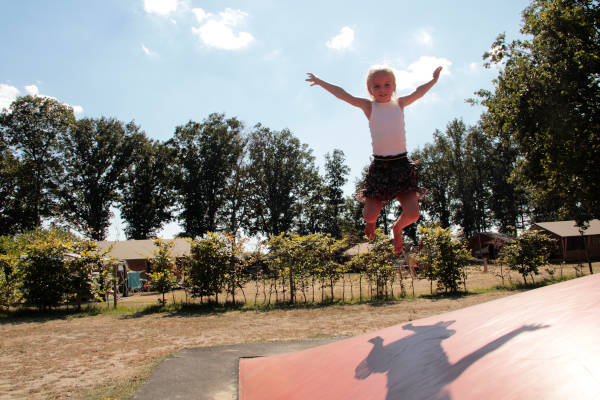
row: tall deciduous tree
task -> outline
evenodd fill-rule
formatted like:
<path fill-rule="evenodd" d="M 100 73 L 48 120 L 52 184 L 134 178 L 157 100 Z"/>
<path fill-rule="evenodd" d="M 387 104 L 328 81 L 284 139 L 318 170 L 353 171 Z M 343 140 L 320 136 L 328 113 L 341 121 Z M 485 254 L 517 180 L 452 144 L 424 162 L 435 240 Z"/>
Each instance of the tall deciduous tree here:
<path fill-rule="evenodd" d="M 257 123 L 250 135 L 248 147 L 248 156 L 250 161 L 248 181 L 250 190 L 248 199 L 251 211 L 251 218 L 248 226 L 249 234 L 262 233 L 268 235 L 277 235 L 291 230 L 302 212 L 300 199 L 304 196 L 302 192 L 307 176 L 311 176 L 310 172 L 315 170 L 313 157 L 310 150 L 306 144 L 302 144 L 289 130 L 274 131 Z"/>
<path fill-rule="evenodd" d="M 341 214 L 343 210 L 344 198 L 343 188 L 347 181 L 347 177 L 349 173 L 349 168 L 344 164 L 345 160 L 343 151 L 335 148 L 330 156 L 328 152 L 325 157 L 325 168 L 326 172 L 325 177 L 325 231 L 323 232 L 331 234 L 335 238 L 341 238 Z"/>
<path fill-rule="evenodd" d="M 231 177 L 234 167 L 242 155 L 243 145 L 241 134 L 243 127 L 242 123 L 235 118 L 225 119 L 225 114 L 212 114 L 201 123 L 190 121 L 184 126 L 177 126 L 172 143 L 177 150 L 178 158 L 179 177 L 176 184 L 181 210 L 179 218 L 183 224 L 185 234 L 191 237 L 201 237 L 204 233 L 216 230 L 218 226 L 217 215 L 223 206 L 227 190 L 226 182 Z"/>
<path fill-rule="evenodd" d="M 154 237 L 164 224 L 172 220 L 175 201 L 175 193 L 174 188 L 176 155 L 173 147 L 148 138 L 141 133 L 135 143 L 135 149 L 133 153 L 133 160 L 123 175 L 121 181 L 121 192 L 120 207 L 121 215 L 126 223 L 125 232 L 128 239 L 140 240 Z"/>
<path fill-rule="evenodd" d="M 64 136 L 63 142 L 64 152 L 63 164 L 65 173 L 61 201 L 62 215 L 66 221 L 89 238 L 95 240 L 104 240 L 110 223 L 111 212 L 110 208 L 118 199 L 118 182 L 131 160 L 134 137 L 139 134 L 139 128 L 132 122 L 126 125 L 117 120 L 102 117 L 101 119 L 82 119 L 77 121 L 70 133 Z"/>
<path fill-rule="evenodd" d="M 60 137 L 68 132 L 75 120 L 73 109 L 53 99 L 42 97 L 25 96 L 17 98 L 8 109 L 0 113 L 0 129 L 5 147 L 11 154 L 4 152 L 2 173 L 2 179 L 12 186 L 12 192 L 8 196 L 13 202 L 14 207 L 9 211 L 18 215 L 18 231 L 39 227 L 43 219 L 56 216 L 57 196 L 62 175 Z"/>
<path fill-rule="evenodd" d="M 484 56 L 499 66 L 499 73 L 492 92 L 482 90 L 478 94 L 487 110 L 482 117 L 484 127 L 489 133 L 514 142 L 522 156 L 515 175 L 530 189 L 537 204 L 559 205 L 561 217 L 576 220 L 580 226 L 585 226 L 585 221 L 599 217 L 600 203 L 600 117 L 600 6 L 597 0 L 533 0 L 523 13 L 523 25 L 521 31 L 527 40 L 517 40 L 507 43 L 501 34 L 492 46 L 492 51 Z"/>
<path fill-rule="evenodd" d="M 327 188 L 325 181 L 320 175 L 315 165 L 311 164 L 309 168 L 305 170 L 299 182 L 300 187 L 298 191 L 299 195 L 297 204 L 301 211 L 294 222 L 294 230 L 303 235 L 325 232 L 326 228 L 327 214 L 326 200 L 325 200 Z"/>
<path fill-rule="evenodd" d="M 451 222 L 451 210 L 450 206 L 452 201 L 451 192 L 451 182 L 453 178 L 453 172 L 450 166 L 450 145 L 448 140 L 438 129 L 434 133 L 434 143 L 425 145 L 423 149 L 417 151 L 412 154 L 413 159 L 420 159 L 420 185 L 428 189 L 428 194 L 421 203 L 421 209 L 429 219 L 439 223 L 444 228 L 449 227 Z"/>
<path fill-rule="evenodd" d="M 22 177 L 22 170 L 21 165 L 8 149 L 4 148 L 0 153 L 0 232 L 10 235 L 20 232 L 27 228 L 25 216 L 25 210 L 26 202 L 19 197 L 23 194 L 20 190 L 24 183 Z"/>
<path fill-rule="evenodd" d="M 490 183 L 491 175 L 490 161 L 492 149 L 491 139 L 486 136 L 479 125 L 475 125 L 468 128 L 465 140 L 465 166 L 467 178 L 467 186 L 466 190 L 471 198 L 473 213 L 473 229 L 472 233 L 479 232 L 486 232 L 492 225 L 492 214 L 489 207 L 491 195 Z"/>
<path fill-rule="evenodd" d="M 448 124 L 445 133 L 450 145 L 449 161 L 453 179 L 451 188 L 452 192 L 453 204 L 453 222 L 461 226 L 466 236 L 469 237 L 476 231 L 475 226 L 475 217 L 474 202 L 470 180 L 469 172 L 466 160 L 466 140 L 467 128 L 463 121 L 455 119 Z"/>
<path fill-rule="evenodd" d="M 500 140 L 496 140 L 492 145 L 492 149 L 490 156 L 489 166 L 491 195 L 489 201 L 489 206 L 499 230 L 503 233 L 511 235 L 515 234 L 515 228 L 525 229 L 525 216 L 530 214 L 529 199 L 527 192 L 514 181 L 511 177 L 511 173 L 515 169 L 519 157 L 519 153 L 514 144 Z M 542 218 L 545 220 L 551 220 L 555 218 Z"/>

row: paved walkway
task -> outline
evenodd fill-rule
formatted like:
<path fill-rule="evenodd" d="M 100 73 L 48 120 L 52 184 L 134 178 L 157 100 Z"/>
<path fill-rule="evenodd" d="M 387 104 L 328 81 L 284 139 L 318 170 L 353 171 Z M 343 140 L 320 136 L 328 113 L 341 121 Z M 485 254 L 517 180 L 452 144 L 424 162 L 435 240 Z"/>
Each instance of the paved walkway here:
<path fill-rule="evenodd" d="M 330 343 L 341 338 L 328 338 L 299 341 L 258 343 L 186 349 L 179 352 L 162 362 L 155 370 L 148 381 L 140 389 L 133 399 L 138 400 L 169 400 L 173 399 L 200 400 L 236 400 L 238 395 L 238 359 L 259 356 L 267 356 L 298 351 Z"/>

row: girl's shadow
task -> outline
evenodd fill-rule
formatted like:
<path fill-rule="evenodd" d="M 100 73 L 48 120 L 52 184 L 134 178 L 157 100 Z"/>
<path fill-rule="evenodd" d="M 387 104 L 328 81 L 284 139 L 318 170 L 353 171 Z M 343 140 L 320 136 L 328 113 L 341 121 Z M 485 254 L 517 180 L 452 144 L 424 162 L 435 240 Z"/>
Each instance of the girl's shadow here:
<path fill-rule="evenodd" d="M 454 364 L 450 364 L 447 356 L 442 347 L 442 341 L 455 334 L 455 330 L 447 328 L 456 321 L 442 321 L 433 325 L 423 326 L 404 325 L 403 329 L 415 332 L 414 334 L 383 346 L 383 339 L 378 336 L 369 340 L 373 347 L 369 354 L 355 369 L 355 377 L 359 379 L 366 379 L 371 373 L 387 373 L 387 393 L 386 400 L 408 399 L 426 399 L 451 400 L 450 394 L 443 390 L 445 386 L 460 376 L 468 367 L 487 354 L 497 349 L 510 340 L 523 332 L 537 330 L 548 326 L 538 325 L 525 325 L 500 337 L 461 359 Z"/>

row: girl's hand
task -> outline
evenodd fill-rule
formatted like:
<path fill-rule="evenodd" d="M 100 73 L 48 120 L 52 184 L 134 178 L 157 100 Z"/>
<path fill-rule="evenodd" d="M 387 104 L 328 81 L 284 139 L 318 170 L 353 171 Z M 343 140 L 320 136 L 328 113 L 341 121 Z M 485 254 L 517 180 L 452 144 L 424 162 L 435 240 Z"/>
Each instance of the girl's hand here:
<path fill-rule="evenodd" d="M 306 80 L 307 82 L 311 82 L 311 86 L 320 85 L 321 85 L 321 80 L 311 73 L 307 73 L 308 77 Z"/>
<path fill-rule="evenodd" d="M 442 66 L 439 66 L 433 73 L 433 78 L 436 82 L 439 78 L 439 76 L 441 72 L 442 68 Z"/>

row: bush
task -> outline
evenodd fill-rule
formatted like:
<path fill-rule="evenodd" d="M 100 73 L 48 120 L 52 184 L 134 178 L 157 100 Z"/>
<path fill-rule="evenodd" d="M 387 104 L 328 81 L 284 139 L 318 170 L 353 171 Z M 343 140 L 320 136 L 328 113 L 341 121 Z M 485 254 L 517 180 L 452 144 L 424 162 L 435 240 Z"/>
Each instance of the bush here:
<path fill-rule="evenodd" d="M 290 297 L 290 303 L 294 303 L 299 289 L 307 302 L 306 291 L 312 282 L 314 294 L 314 283 L 316 278 L 321 281 L 321 296 L 324 300 L 323 291 L 325 287 L 330 287 L 331 297 L 333 301 L 333 289 L 336 282 L 343 277 L 344 267 L 336 261 L 336 257 L 345 246 L 345 240 L 337 240 L 328 234 L 312 234 L 303 236 L 296 234 L 287 235 L 283 233 L 277 236 L 271 236 L 267 243 L 269 250 L 267 258 L 269 269 L 274 277 L 288 280 Z"/>
<path fill-rule="evenodd" d="M 381 299 L 388 296 L 388 284 L 393 285 L 396 275 L 398 261 L 398 257 L 393 253 L 393 244 L 387 235 L 383 234 L 381 230 L 377 229 L 373 243 L 373 247 L 370 251 L 356 255 L 348 262 L 348 266 L 352 269 L 367 277 L 371 285 L 374 285 L 376 289 L 376 298 Z"/>
<path fill-rule="evenodd" d="M 421 239 L 421 245 L 417 257 L 417 261 L 420 267 L 425 270 L 428 277 L 433 280 L 437 280 L 438 289 L 442 289 L 446 292 L 457 293 L 459 290 L 459 285 L 462 281 L 466 289 L 466 267 L 469 261 L 470 256 L 468 251 L 464 242 L 453 236 L 450 231 L 439 226 L 431 227 L 419 227 L 419 232 Z"/>
<path fill-rule="evenodd" d="M 71 301 L 76 303 L 80 308 L 82 301 L 100 297 L 101 289 L 98 282 L 107 275 L 101 260 L 105 253 L 98 251 L 93 241 L 79 240 L 67 232 L 55 230 L 37 230 L 12 237 L 5 237 L 0 240 L 0 304 L 6 308 L 17 303 L 22 299 L 27 303 L 41 310 L 53 308 Z"/>
<path fill-rule="evenodd" d="M 160 239 L 156 239 L 154 243 L 157 248 L 153 253 L 153 257 L 149 258 L 148 261 L 151 271 L 148 275 L 151 287 L 156 290 L 162 293 L 162 300 L 160 301 L 163 306 L 166 304 L 165 293 L 176 287 L 178 278 L 175 272 L 176 271 L 175 260 L 170 254 L 170 252 L 174 244 L 174 241 L 164 241 Z"/>
<path fill-rule="evenodd" d="M 49 309 L 65 303 L 70 288 L 68 263 L 64 259 L 65 254 L 71 253 L 73 244 L 70 240 L 62 238 L 52 230 L 45 238 L 37 238 L 24 246 L 22 256 L 18 263 L 23 275 L 23 297 L 27 303 L 42 309 Z"/>
<path fill-rule="evenodd" d="M 224 235 L 213 233 L 207 233 L 204 239 L 192 242 L 190 247 L 189 274 L 192 295 L 195 297 L 203 297 L 216 296 L 216 301 L 218 301 L 218 294 L 224 289 L 226 284 L 225 275 L 227 271 L 231 256 L 228 244 Z"/>
<path fill-rule="evenodd" d="M 532 284 L 534 281 L 533 274 L 538 275 L 540 267 L 547 265 L 549 256 L 554 244 L 554 240 L 540 232 L 533 230 L 527 230 L 520 235 L 509 245 L 505 246 L 504 251 L 505 254 L 501 261 L 505 263 L 513 270 L 518 271 L 522 276 L 526 285 L 527 283 L 527 276 L 531 276 Z"/>

